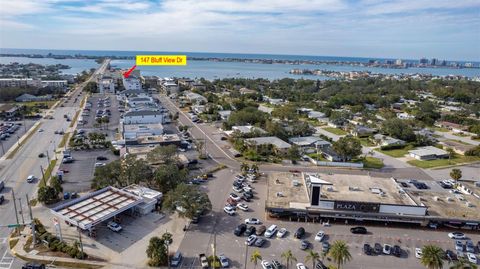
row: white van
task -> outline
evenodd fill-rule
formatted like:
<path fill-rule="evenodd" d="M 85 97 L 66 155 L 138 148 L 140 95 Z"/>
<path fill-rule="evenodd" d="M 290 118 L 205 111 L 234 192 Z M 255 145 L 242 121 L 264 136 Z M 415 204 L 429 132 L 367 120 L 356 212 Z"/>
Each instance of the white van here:
<path fill-rule="evenodd" d="M 265 232 L 265 237 L 270 238 L 277 232 L 277 226 L 275 225 L 271 225 Z"/>

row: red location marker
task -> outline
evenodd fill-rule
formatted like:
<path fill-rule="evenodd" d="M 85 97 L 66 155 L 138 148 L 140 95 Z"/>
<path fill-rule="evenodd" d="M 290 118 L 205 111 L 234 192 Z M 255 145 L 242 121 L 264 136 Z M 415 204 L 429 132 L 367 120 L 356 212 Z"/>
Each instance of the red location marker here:
<path fill-rule="evenodd" d="M 134 65 L 134 66 L 124 73 L 123 74 L 124 78 L 128 78 L 131 73 L 136 67 L 136 65 Z"/>

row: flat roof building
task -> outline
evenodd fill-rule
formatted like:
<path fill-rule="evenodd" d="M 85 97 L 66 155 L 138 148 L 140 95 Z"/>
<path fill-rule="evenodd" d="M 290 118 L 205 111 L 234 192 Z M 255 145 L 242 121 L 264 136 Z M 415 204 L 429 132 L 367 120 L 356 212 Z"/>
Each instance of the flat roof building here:
<path fill-rule="evenodd" d="M 277 137 L 273 136 L 268 136 L 270 137 L 264 137 L 250 138 L 245 140 L 247 144 L 252 145 L 269 145 L 269 144 L 273 145 L 276 149 L 281 150 L 285 150 L 291 147 L 291 145 Z"/>
<path fill-rule="evenodd" d="M 418 160 L 433 160 L 443 158 L 448 158 L 449 156 L 448 152 L 444 150 L 431 146 L 425 146 L 427 147 L 416 148 L 418 149 L 408 151 L 410 156 Z"/>

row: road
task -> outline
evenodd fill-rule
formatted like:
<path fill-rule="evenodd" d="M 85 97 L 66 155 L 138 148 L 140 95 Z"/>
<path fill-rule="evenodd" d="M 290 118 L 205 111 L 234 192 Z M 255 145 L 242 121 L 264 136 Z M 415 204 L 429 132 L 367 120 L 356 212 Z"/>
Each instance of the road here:
<path fill-rule="evenodd" d="M 478 141 L 470 139 L 470 137 L 465 137 L 453 135 L 452 133 L 443 132 L 435 131 L 434 134 L 437 135 L 445 137 L 447 139 L 454 140 L 458 140 L 468 144 L 475 145 L 480 145 L 480 141 Z"/>
<path fill-rule="evenodd" d="M 26 178 L 30 175 L 34 175 L 38 178 L 41 178 L 41 167 L 46 168 L 49 163 L 49 158 L 55 158 L 55 149 L 62 139 L 61 135 L 54 134 L 55 130 L 67 130 L 71 122 L 67 122 L 63 115 L 74 115 L 78 109 L 84 93 L 81 93 L 84 86 L 99 74 L 103 73 L 108 65 L 109 61 L 105 61 L 88 80 L 81 84 L 68 95 L 77 97 L 80 93 L 80 95 L 75 103 L 73 98 L 63 103 L 63 107 L 60 106 L 47 112 L 55 119 L 43 119 L 39 120 L 40 124 L 39 130 L 32 134 L 30 138 L 20 147 L 12 159 L 0 160 L 0 178 L 5 181 L 5 189 L 1 192 L 5 197 L 5 201 L 0 207 L 0 238 L 7 238 L 11 230 L 3 226 L 17 222 L 11 192 L 14 191 L 17 204 L 17 210 L 24 214 L 18 214 L 20 223 L 24 222 L 27 223 L 31 220 L 28 214 L 28 208 L 26 202 L 26 196 L 27 194 L 30 198 L 36 196 L 36 189 L 38 182 L 30 183 L 26 183 Z M 21 268 L 23 262 L 17 259 L 5 267 L 1 267 L 5 264 L 0 263 L 0 268 Z M 0 240 L 0 258 L 7 250 L 7 245 Z M 38 156 L 41 152 L 49 157 L 39 158 Z"/>

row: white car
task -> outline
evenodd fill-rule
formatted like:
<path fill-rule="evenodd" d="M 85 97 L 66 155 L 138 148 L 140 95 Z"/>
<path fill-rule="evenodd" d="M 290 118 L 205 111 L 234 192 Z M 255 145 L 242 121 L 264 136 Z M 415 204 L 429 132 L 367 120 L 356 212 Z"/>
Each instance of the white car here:
<path fill-rule="evenodd" d="M 232 189 L 236 192 L 240 192 L 238 193 L 243 192 L 243 189 L 236 186 L 233 186 Z"/>
<path fill-rule="evenodd" d="M 233 200 L 237 202 L 241 200 L 241 198 L 237 195 L 234 193 L 230 193 L 229 197 Z"/>
<path fill-rule="evenodd" d="M 324 231 L 320 231 L 316 234 L 315 239 L 315 241 L 321 242 L 323 239 L 325 235 L 325 232 Z"/>
<path fill-rule="evenodd" d="M 105 163 L 97 162 L 96 164 L 95 162 L 95 167 L 101 167 L 107 165 Z"/>
<path fill-rule="evenodd" d="M 33 183 L 31 182 L 35 181 L 36 177 L 33 175 L 29 175 L 26 180 L 28 183 Z"/>
<path fill-rule="evenodd" d="M 388 244 L 384 244 L 383 247 L 383 254 L 388 255 L 392 254 L 391 253 L 392 247 Z"/>
<path fill-rule="evenodd" d="M 477 257 L 472 253 L 468 252 L 467 255 L 467 257 L 469 261 L 470 262 L 474 264 L 477 264 Z"/>
<path fill-rule="evenodd" d="M 248 211 L 249 210 L 248 205 L 247 205 L 243 203 L 239 203 L 238 205 L 237 203 L 237 208 L 238 208 L 244 211 Z"/>
<path fill-rule="evenodd" d="M 277 232 L 277 225 L 271 225 L 265 232 L 265 237 L 270 238 Z"/>
<path fill-rule="evenodd" d="M 117 223 L 113 221 L 109 221 L 111 222 L 108 222 L 107 227 L 111 230 L 115 232 L 118 232 L 122 230 L 122 227 Z"/>
<path fill-rule="evenodd" d="M 235 211 L 232 209 L 228 207 L 224 207 L 224 212 L 231 216 L 235 215 Z"/>
<path fill-rule="evenodd" d="M 247 237 L 245 244 L 249 246 L 252 246 L 256 240 L 257 238 L 257 236 L 255 235 L 251 235 Z"/>
<path fill-rule="evenodd" d="M 449 238 L 454 239 L 465 239 L 466 237 L 464 233 L 458 232 L 453 232 L 448 234 Z"/>
<path fill-rule="evenodd" d="M 245 179 L 245 177 L 241 175 L 237 175 L 236 177 L 235 175 L 235 179 L 240 181 L 244 181 Z"/>
<path fill-rule="evenodd" d="M 273 265 L 268 261 L 264 260 L 262 260 L 261 263 L 262 269 L 274 269 Z"/>
<path fill-rule="evenodd" d="M 423 255 L 422 249 L 420 248 L 415 248 L 415 257 L 419 259 L 421 259 Z"/>
<path fill-rule="evenodd" d="M 302 263 L 297 263 L 296 266 L 297 269 L 307 269 L 307 267 Z"/>
<path fill-rule="evenodd" d="M 220 254 L 222 255 L 219 255 L 219 259 L 222 267 L 224 268 L 228 268 L 229 266 L 229 261 L 224 254 Z"/>
<path fill-rule="evenodd" d="M 286 235 L 287 231 L 287 229 L 285 228 L 281 228 L 277 233 L 277 235 L 275 235 L 279 238 L 282 238 Z"/>
<path fill-rule="evenodd" d="M 250 219 L 245 219 L 245 224 L 261 224 L 261 221 L 259 219 L 253 218 L 248 218 Z"/>
<path fill-rule="evenodd" d="M 236 209 L 236 207 L 227 203 L 226 205 L 225 203 L 225 208 L 229 209 L 227 210 L 231 210 L 235 211 Z"/>
<path fill-rule="evenodd" d="M 244 186 L 243 189 L 243 191 L 248 192 L 253 191 L 253 187 L 252 189 L 251 187 L 247 185 L 248 186 Z"/>

